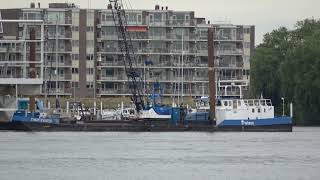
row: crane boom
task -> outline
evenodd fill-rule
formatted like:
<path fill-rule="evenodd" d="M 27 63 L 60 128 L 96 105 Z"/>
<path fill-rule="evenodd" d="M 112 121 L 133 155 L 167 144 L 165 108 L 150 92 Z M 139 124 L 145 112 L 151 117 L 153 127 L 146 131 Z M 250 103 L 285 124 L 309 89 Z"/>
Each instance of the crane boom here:
<path fill-rule="evenodd" d="M 136 62 L 130 34 L 127 30 L 127 21 L 125 11 L 123 7 L 122 2 L 121 0 L 109 0 L 109 4 L 110 3 L 112 7 L 111 9 L 113 18 L 115 25 L 116 30 L 118 34 L 118 44 L 119 48 L 122 53 L 122 56 L 119 56 L 123 59 L 125 70 L 125 72 L 128 78 L 129 82 L 129 88 L 131 92 L 132 96 L 131 98 L 135 105 L 137 112 L 139 112 L 144 109 L 144 101 L 143 99 L 141 87 L 142 81 L 140 74 L 141 74 L 139 70 L 133 67 L 133 62 Z"/>

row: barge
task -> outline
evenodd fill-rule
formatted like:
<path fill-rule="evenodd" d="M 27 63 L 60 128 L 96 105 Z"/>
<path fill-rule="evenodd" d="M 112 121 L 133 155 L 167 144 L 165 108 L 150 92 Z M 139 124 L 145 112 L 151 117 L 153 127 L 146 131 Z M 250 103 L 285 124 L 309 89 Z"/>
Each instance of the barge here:
<path fill-rule="evenodd" d="M 58 115 L 48 115 L 42 112 L 36 112 L 30 113 L 25 109 L 21 109 L 15 112 L 10 122 L 0 122 L 0 130 L 33 131 L 114 131 L 137 132 L 155 131 L 159 132 L 182 131 L 203 131 L 207 132 L 220 131 L 227 131 L 282 132 L 292 132 L 292 118 L 284 116 L 274 117 L 274 109 L 270 99 L 217 99 L 215 115 L 216 115 L 216 120 L 210 120 L 208 101 L 205 97 L 198 102 L 196 110 L 190 111 L 182 107 L 171 108 L 170 113 L 166 110 L 166 118 L 162 118 L 159 114 L 153 118 L 150 116 L 140 116 L 145 118 L 139 118 L 115 120 L 102 120 L 104 121 L 90 120 L 64 119 L 58 118 Z M 39 106 L 37 106 L 37 110 L 40 111 Z M 153 113 L 160 112 L 152 110 Z M 147 115 L 151 115 L 149 111 Z"/>

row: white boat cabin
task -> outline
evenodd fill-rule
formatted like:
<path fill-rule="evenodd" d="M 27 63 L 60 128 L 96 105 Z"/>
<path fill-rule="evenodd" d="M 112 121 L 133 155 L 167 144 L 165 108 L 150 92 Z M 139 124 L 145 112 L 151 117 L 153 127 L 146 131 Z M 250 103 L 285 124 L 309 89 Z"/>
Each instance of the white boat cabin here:
<path fill-rule="evenodd" d="M 217 121 L 230 120 L 250 120 L 259 119 L 274 118 L 274 107 L 273 107 L 270 99 L 220 99 L 222 100 L 217 100 L 216 107 L 216 115 L 217 123 L 219 122 Z"/>

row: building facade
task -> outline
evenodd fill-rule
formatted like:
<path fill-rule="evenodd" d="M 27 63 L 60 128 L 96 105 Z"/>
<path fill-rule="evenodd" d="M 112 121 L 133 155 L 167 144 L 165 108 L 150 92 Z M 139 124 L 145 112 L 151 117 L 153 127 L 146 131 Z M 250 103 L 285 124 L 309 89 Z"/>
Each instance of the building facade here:
<path fill-rule="evenodd" d="M 238 97 L 245 95 L 250 83 L 250 59 L 254 46 L 254 26 L 222 24 L 210 24 L 203 18 L 196 18 L 194 11 L 175 11 L 168 8 L 156 6 L 154 10 L 126 10 L 127 30 L 130 34 L 136 59 L 135 67 L 140 69 L 143 82 L 143 92 L 150 93 L 154 83 L 160 83 L 163 96 L 205 96 L 209 94 L 208 85 L 208 28 L 215 28 L 214 51 L 216 56 L 217 76 L 217 95 L 231 96 Z M 11 18 L 26 19 L 44 19 L 46 28 L 45 61 L 45 79 L 42 89 L 43 94 L 65 96 L 88 97 L 99 96 L 103 97 L 116 96 L 126 96 L 130 94 L 128 81 L 123 64 L 119 59 L 122 54 L 118 46 L 117 26 L 113 19 L 111 6 L 105 9 L 80 9 L 73 4 L 59 3 L 52 3 L 46 8 L 37 7 L 33 4 L 30 8 L 16 9 Z M 19 29 L 18 38 L 23 38 L 23 30 Z M 0 11 L 8 14 L 8 10 L 0 10 Z"/>

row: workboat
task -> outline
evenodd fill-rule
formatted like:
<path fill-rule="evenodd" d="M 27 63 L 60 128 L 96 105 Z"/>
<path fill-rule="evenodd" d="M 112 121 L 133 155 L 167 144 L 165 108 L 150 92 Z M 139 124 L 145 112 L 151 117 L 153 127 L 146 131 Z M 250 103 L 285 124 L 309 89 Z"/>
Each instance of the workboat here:
<path fill-rule="evenodd" d="M 140 117 L 140 118 L 145 119 L 158 119 L 169 120 L 171 118 L 172 108 L 168 106 L 162 105 L 155 105 L 147 109 L 143 110 L 142 111 Z"/>
<path fill-rule="evenodd" d="M 44 112 L 43 102 L 39 100 L 35 100 L 35 110 L 34 112 L 30 112 L 29 109 L 30 108 L 29 99 L 20 99 L 17 101 L 18 105 L 18 110 L 14 112 L 11 122 L 25 122 L 42 123 L 55 124 L 59 124 L 60 122 L 60 115 L 58 114 L 54 114 L 48 115 L 48 114 Z"/>
<path fill-rule="evenodd" d="M 241 131 L 292 131 L 292 118 L 287 116 L 280 116 L 278 117 L 274 115 L 274 107 L 270 99 L 219 99 L 219 97 L 216 101 L 215 112 L 215 116 L 216 126 L 217 130 L 236 131 L 240 130 Z M 191 113 L 194 117 L 198 113 L 209 112 L 209 97 L 201 97 L 197 102 L 197 112 Z"/>
<path fill-rule="evenodd" d="M 153 105 L 151 104 L 150 106 L 146 107 L 138 113 L 133 105 L 130 107 L 123 107 L 123 106 L 116 109 L 107 109 L 103 110 L 101 114 L 102 116 L 102 120 L 127 120 L 142 119 L 146 119 L 150 120 L 155 119 L 169 120 L 171 117 L 172 107 L 167 106 L 159 104 L 155 104 Z"/>
<path fill-rule="evenodd" d="M 128 113 L 126 112 L 130 112 L 129 115 L 132 119 L 137 118 L 135 119 L 154 120 L 167 120 L 171 119 L 172 107 L 165 105 L 162 103 L 163 95 L 163 90 L 160 84 L 161 83 L 154 83 L 152 86 L 153 92 L 147 96 L 147 103 L 146 103 L 144 108 L 138 114 L 136 111 L 134 105 L 132 105 L 132 109 L 131 109 L 127 111 L 122 107 L 121 106 L 122 117 L 125 119 Z"/>
<path fill-rule="evenodd" d="M 101 116 L 102 120 L 133 120 L 138 118 L 135 108 L 131 107 L 121 107 L 123 108 L 113 109 L 105 109 L 101 112 Z"/>
<path fill-rule="evenodd" d="M 164 105 L 162 101 L 163 99 L 163 89 L 160 83 L 158 82 L 157 82 L 152 85 L 153 92 L 152 90 L 152 92 L 148 97 L 147 105 L 146 106 L 142 111 L 140 115 L 140 118 L 145 119 L 157 119 L 168 120 L 171 118 L 172 108 L 172 107 Z"/>

